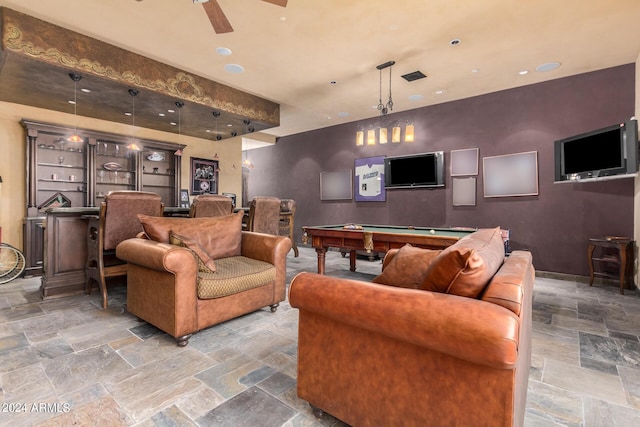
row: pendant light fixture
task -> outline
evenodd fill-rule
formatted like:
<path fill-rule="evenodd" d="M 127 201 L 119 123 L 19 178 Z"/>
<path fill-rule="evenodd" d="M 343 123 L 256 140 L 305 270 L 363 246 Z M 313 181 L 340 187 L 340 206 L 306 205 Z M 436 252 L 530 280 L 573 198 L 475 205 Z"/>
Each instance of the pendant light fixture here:
<path fill-rule="evenodd" d="M 127 148 L 132 151 L 141 151 L 141 148 L 136 144 L 135 137 L 135 98 L 140 92 L 136 89 L 129 89 L 128 92 L 132 98 L 132 110 L 131 114 L 132 118 L 132 136 L 131 141 Z"/>
<path fill-rule="evenodd" d="M 84 141 L 82 137 L 78 135 L 77 128 L 77 82 L 81 80 L 82 76 L 76 73 L 69 73 L 69 77 L 73 80 L 74 84 L 74 99 L 73 103 L 74 107 L 74 122 L 75 120 L 74 130 L 73 134 L 67 138 L 67 141 L 75 143 L 79 143 Z"/>
<path fill-rule="evenodd" d="M 175 104 L 178 108 L 179 117 L 178 124 L 178 143 L 180 143 L 181 139 L 181 109 L 184 105 L 184 102 L 180 101 L 176 101 Z M 174 155 L 179 157 L 183 154 L 181 149 L 179 149 L 174 152 Z"/>
<path fill-rule="evenodd" d="M 216 140 L 218 140 L 218 141 L 222 139 L 222 137 L 219 133 L 218 128 L 218 119 L 221 114 L 221 113 L 217 111 L 213 111 L 212 114 L 214 116 L 215 120 L 215 126 Z"/>
<path fill-rule="evenodd" d="M 381 115 L 385 115 L 389 112 L 393 110 L 393 105 L 391 85 L 391 73 L 392 67 L 395 63 L 395 61 L 388 61 L 388 62 L 381 64 L 376 67 L 380 72 L 380 82 L 379 103 L 377 107 L 381 114 Z M 389 68 L 389 95 L 387 103 L 383 105 L 382 98 L 382 70 L 388 68 Z"/>

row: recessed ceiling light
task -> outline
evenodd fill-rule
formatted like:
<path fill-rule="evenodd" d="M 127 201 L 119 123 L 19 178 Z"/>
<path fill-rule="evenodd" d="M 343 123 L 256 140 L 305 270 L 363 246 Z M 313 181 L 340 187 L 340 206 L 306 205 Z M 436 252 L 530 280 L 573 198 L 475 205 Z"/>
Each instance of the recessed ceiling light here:
<path fill-rule="evenodd" d="M 278 19 L 282 22 L 286 21 L 287 17 L 286 19 L 286 16 L 282 16 Z"/>
<path fill-rule="evenodd" d="M 445 90 L 440 89 L 440 90 L 435 91 L 435 94 L 440 95 L 445 93 Z"/>
<path fill-rule="evenodd" d="M 230 73 L 234 73 L 235 74 L 244 72 L 244 68 L 240 65 L 236 64 L 226 64 L 224 67 L 225 70 Z"/>
<path fill-rule="evenodd" d="M 232 125 L 234 124 L 229 123 L 225 126 L 230 127 L 234 126 Z"/>
<path fill-rule="evenodd" d="M 125 112 L 125 114 L 124 112 L 125 116 L 130 116 L 133 114 L 130 112 Z"/>
<path fill-rule="evenodd" d="M 216 49 L 216 53 L 223 56 L 228 56 L 232 54 L 232 52 L 229 48 L 223 47 L 219 47 L 217 48 Z"/>
<path fill-rule="evenodd" d="M 451 46 L 455 46 L 460 44 L 461 42 L 461 40 L 456 38 L 451 40 L 449 41 L 451 42 L 449 42 Z"/>
<path fill-rule="evenodd" d="M 536 71 L 541 72 L 551 71 L 556 69 L 560 67 L 561 64 L 558 62 L 549 62 L 539 65 L 536 69 Z"/>
<path fill-rule="evenodd" d="M 470 71 L 473 73 L 479 73 L 480 70 L 477 68 L 475 68 Z"/>
<path fill-rule="evenodd" d="M 68 103 L 74 105 L 72 104 L 76 104 L 77 103 L 73 100 L 68 100 Z"/>
<path fill-rule="evenodd" d="M 86 88 L 82 88 L 81 91 L 85 93 L 90 93 L 91 91 L 91 90 Z"/>
<path fill-rule="evenodd" d="M 178 124 L 175 122 L 170 122 L 170 125 L 175 126 Z"/>
<path fill-rule="evenodd" d="M 162 113 L 157 114 L 161 117 L 165 117 L 165 115 L 166 114 Z"/>
<path fill-rule="evenodd" d="M 168 109 L 167 112 L 172 113 L 174 113 L 176 111 L 172 109 Z"/>
<path fill-rule="evenodd" d="M 522 70 L 518 72 L 518 74 L 523 75 L 529 74 L 527 73 L 530 71 L 526 70 Z"/>
<path fill-rule="evenodd" d="M 424 98 L 423 95 L 419 94 L 414 94 L 412 95 L 411 95 L 407 98 L 411 101 L 419 101 L 423 99 Z"/>

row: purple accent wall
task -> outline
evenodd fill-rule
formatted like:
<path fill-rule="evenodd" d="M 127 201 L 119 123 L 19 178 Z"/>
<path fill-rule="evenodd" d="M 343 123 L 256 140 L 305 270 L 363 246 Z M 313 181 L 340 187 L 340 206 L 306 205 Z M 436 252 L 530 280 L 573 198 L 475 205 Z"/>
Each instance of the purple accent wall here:
<path fill-rule="evenodd" d="M 416 142 L 355 147 L 355 134 L 359 127 L 365 129 L 377 123 L 378 118 L 331 127 L 280 138 L 274 146 L 249 151 L 249 157 L 256 167 L 248 172 L 249 197 L 268 195 L 297 200 L 296 240 L 300 242 L 300 226 L 347 223 L 408 225 L 442 227 L 448 226 L 501 227 L 511 230 L 511 248 L 531 250 L 537 270 L 589 276 L 586 253 L 588 238 L 606 235 L 633 236 L 634 179 L 572 184 L 554 184 L 554 141 L 563 138 L 628 120 L 634 113 L 635 65 L 622 66 L 389 115 L 387 121 L 414 122 Z M 354 159 L 375 156 L 389 156 L 440 150 L 445 151 L 446 185 L 444 189 L 403 189 L 387 190 L 386 202 L 321 201 L 319 194 L 319 172 L 354 168 Z M 538 151 L 539 196 L 483 198 L 482 157 L 525 152 Z M 480 165 L 477 180 L 477 206 L 453 207 L 450 172 L 450 150 L 479 147 Z"/>

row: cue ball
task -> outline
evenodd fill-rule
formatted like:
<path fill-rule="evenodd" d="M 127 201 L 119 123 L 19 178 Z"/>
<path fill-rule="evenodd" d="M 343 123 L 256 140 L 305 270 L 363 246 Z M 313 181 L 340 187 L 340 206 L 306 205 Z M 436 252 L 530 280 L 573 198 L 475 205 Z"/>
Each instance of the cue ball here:
<path fill-rule="evenodd" d="M 430 232 L 430 234 L 435 234 L 435 230 L 433 229 L 431 229 Z"/>

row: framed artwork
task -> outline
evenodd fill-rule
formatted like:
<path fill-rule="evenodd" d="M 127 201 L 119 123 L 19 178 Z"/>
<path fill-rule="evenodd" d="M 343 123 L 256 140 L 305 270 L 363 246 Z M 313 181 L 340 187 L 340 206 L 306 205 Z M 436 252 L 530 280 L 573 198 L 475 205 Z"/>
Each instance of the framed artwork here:
<path fill-rule="evenodd" d="M 470 177 L 462 178 L 454 177 L 452 180 L 452 198 L 453 206 L 476 206 L 476 177 Z"/>
<path fill-rule="evenodd" d="M 38 207 L 39 211 L 44 212 L 47 208 L 67 207 L 71 207 L 71 203 L 70 199 L 66 197 L 63 193 L 58 192 L 48 199 Z"/>
<path fill-rule="evenodd" d="M 384 156 L 355 159 L 355 179 L 354 183 L 355 193 L 355 201 L 385 201 L 386 197 L 384 175 Z"/>
<path fill-rule="evenodd" d="M 191 195 L 208 194 L 218 194 L 218 161 L 191 157 Z"/>
<path fill-rule="evenodd" d="M 320 172 L 320 200 L 350 200 L 353 198 L 352 191 L 352 169 L 337 171 L 329 172 Z"/>
<path fill-rule="evenodd" d="M 479 148 L 469 148 L 471 149 L 451 150 L 451 176 L 459 176 L 478 175 L 478 163 Z"/>
<path fill-rule="evenodd" d="M 186 189 L 181 189 L 180 192 L 180 207 L 185 208 L 189 208 L 190 206 L 189 191 Z"/>
<path fill-rule="evenodd" d="M 538 174 L 537 151 L 526 152 L 483 158 L 484 190 L 484 197 L 500 197 L 527 196 L 538 195 Z"/>

